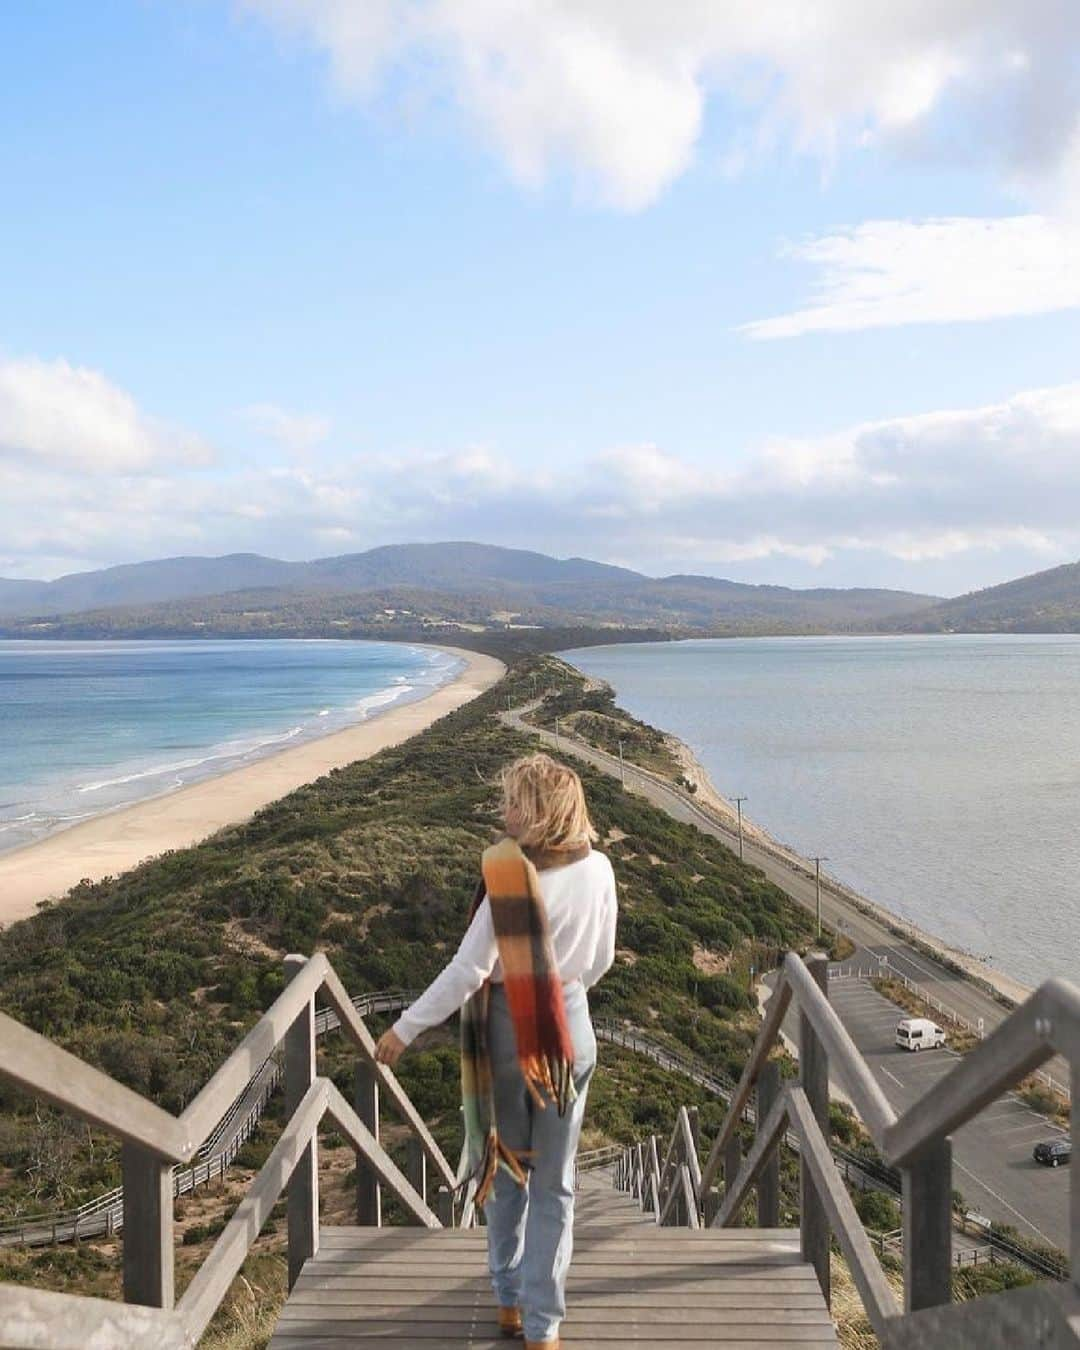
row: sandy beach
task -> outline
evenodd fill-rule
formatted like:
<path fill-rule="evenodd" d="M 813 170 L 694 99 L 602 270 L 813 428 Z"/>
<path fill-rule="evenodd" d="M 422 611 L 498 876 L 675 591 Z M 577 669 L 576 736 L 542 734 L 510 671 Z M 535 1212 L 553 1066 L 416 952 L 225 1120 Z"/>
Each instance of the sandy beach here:
<path fill-rule="evenodd" d="M 402 742 L 486 690 L 503 675 L 505 667 L 496 658 L 439 644 L 439 650 L 450 652 L 467 663 L 460 676 L 421 699 L 392 708 L 357 725 L 277 753 L 221 775 L 97 817 L 0 856 L 0 923 L 8 923 L 33 913 L 39 901 L 61 896 L 82 879 L 98 880 L 119 873 L 165 851 L 190 846 L 228 825 L 243 821 L 264 806 L 333 770 Z"/>

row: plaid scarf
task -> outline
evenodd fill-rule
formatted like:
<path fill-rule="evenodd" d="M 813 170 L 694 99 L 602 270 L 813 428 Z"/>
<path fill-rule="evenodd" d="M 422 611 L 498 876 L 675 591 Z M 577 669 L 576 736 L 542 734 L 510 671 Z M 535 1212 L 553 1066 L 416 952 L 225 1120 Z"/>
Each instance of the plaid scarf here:
<path fill-rule="evenodd" d="M 555 963 L 536 870 L 573 863 L 587 856 L 590 848 L 527 853 L 508 837 L 483 852 L 482 877 L 470 914 L 470 923 L 485 896 L 490 900 L 493 923 L 522 1076 L 536 1104 L 544 1109 L 550 1100 L 562 1116 L 576 1095 L 573 1080 L 574 1051 L 567 1022 L 561 981 Z M 461 1018 L 461 1069 L 463 1108 L 471 1176 L 477 1181 L 476 1202 L 484 1204 L 500 1164 L 522 1185 L 526 1181 L 522 1158 L 500 1141 L 495 1116 L 492 1071 L 488 1042 L 490 981 L 486 981 L 463 1007 Z"/>

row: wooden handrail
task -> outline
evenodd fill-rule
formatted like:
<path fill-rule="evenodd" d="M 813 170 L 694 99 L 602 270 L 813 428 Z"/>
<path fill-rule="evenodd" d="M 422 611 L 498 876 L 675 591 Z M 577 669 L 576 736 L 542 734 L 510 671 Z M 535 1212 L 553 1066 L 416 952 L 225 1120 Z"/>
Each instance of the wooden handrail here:
<path fill-rule="evenodd" d="M 727 1143 L 736 1130 L 748 1103 L 757 1078 L 773 1047 L 777 1044 L 784 1019 L 791 1001 L 792 991 L 788 982 L 782 975 L 769 1002 L 764 1020 L 741 1076 L 730 1101 L 728 1111 L 708 1156 L 701 1176 L 701 1190 L 706 1193 L 713 1185 L 722 1162 Z"/>
<path fill-rule="evenodd" d="M 193 1152 L 211 1132 L 225 1112 L 282 1041 L 286 1032 L 304 1007 L 315 997 L 331 969 L 326 956 L 320 953 L 307 959 L 302 970 L 286 986 L 268 1009 L 182 1113 L 180 1119 L 195 1142 Z"/>
<path fill-rule="evenodd" d="M 697 1206 L 697 1198 L 694 1192 L 689 1167 L 684 1161 L 679 1167 L 679 1181 L 683 1200 L 688 1220 L 687 1226 L 692 1229 L 697 1229 L 701 1226 Z"/>
<path fill-rule="evenodd" d="M 696 1212 L 680 1218 L 682 1198 L 693 1192 L 686 1126 L 679 1112 L 659 1174 L 662 1205 L 658 1220 L 695 1223 L 701 1208 L 710 1216 L 714 1179 L 726 1161 L 726 1187 L 715 1223 L 726 1227 L 736 1222 L 752 1188 L 776 1170 L 775 1153 L 786 1138 L 798 1148 L 802 1169 L 802 1258 L 813 1262 L 827 1300 L 829 1234 L 840 1243 L 872 1325 L 885 1346 L 922 1344 L 897 1330 L 914 1318 L 927 1327 L 960 1324 L 943 1316 L 951 1297 L 951 1133 L 1041 1063 L 1058 1052 L 1080 1066 L 1080 989 L 1059 979 L 1049 981 L 898 1120 L 828 1000 L 823 956 L 815 956 L 809 966 L 791 954 L 785 960 L 765 1017 L 701 1176 Z M 901 1169 L 903 1187 L 905 1304 L 900 1311 L 840 1176 L 828 1136 L 825 1088 L 830 1077 L 841 1082 L 887 1161 Z M 800 1081 L 781 1088 L 774 1072 L 765 1093 L 763 1071 L 792 1001 L 799 1010 Z M 751 1091 L 760 1078 L 755 1140 L 746 1159 L 739 1161 L 737 1127 L 749 1108 Z M 1072 1180 L 1073 1291 L 1080 1287 L 1080 1174 Z M 759 1191 L 758 1208 L 777 1223 L 776 1195 Z M 617 1183 L 628 1184 L 626 1163 L 615 1168 Z M 950 1342 L 990 1349 L 974 1339 Z M 986 1329 L 987 1318 L 971 1320 Z"/>
<path fill-rule="evenodd" d="M 187 1128 L 171 1114 L 5 1014 L 0 1014 L 0 1074 L 26 1091 L 111 1132 L 125 1142 L 138 1146 L 168 1162 L 184 1162 L 194 1151 Z"/>
<path fill-rule="evenodd" d="M 799 1005 L 801 1014 L 809 1019 L 816 1034 L 822 1042 L 828 1055 L 830 1074 L 834 1073 L 846 1090 L 858 1114 L 879 1147 L 883 1146 L 885 1130 L 896 1120 L 896 1114 L 834 1009 L 811 976 L 802 960 L 792 952 L 784 960 L 783 975 Z"/>
<path fill-rule="evenodd" d="M 195 1342 L 176 1313 L 103 1299 L 37 1289 L 24 1285 L 0 1283 L 0 1323 L 4 1346 L 47 1347 L 51 1350 L 87 1350 L 88 1346 L 106 1347 L 110 1350 L 194 1350 Z"/>
<path fill-rule="evenodd" d="M 281 1068 L 272 1054 L 248 1081 L 198 1149 L 197 1159 L 189 1168 L 173 1171 L 174 1196 L 179 1197 L 221 1175 L 259 1122 L 266 1101 L 281 1080 Z M 35 1242 L 58 1242 L 116 1232 L 122 1227 L 123 1187 L 119 1185 L 76 1207 L 33 1214 L 0 1223 L 0 1245 L 31 1245 Z M 415 992 L 397 990 L 373 992 L 354 996 L 352 1002 L 362 1018 L 374 1012 L 401 1010 L 416 998 Z M 332 1009 L 324 1008 L 315 1013 L 316 1037 L 340 1027 L 340 1020 Z M 230 1141 L 221 1147 L 223 1137 Z M 247 1110 L 240 1114 L 247 1101 Z"/>
<path fill-rule="evenodd" d="M 377 1175 L 380 1182 L 391 1189 L 409 1213 L 422 1225 L 429 1228 L 440 1228 L 442 1224 L 411 1183 L 392 1161 L 333 1083 L 327 1082 L 327 1112 L 354 1147 L 364 1153 Z"/>
<path fill-rule="evenodd" d="M 0 1344 L 26 1346 L 152 1346 L 157 1350 L 194 1346 L 213 1316 L 285 1186 L 289 1184 L 289 1252 L 291 1280 L 317 1248 L 317 1129 L 328 1114 L 362 1160 L 420 1224 L 433 1229 L 441 1222 L 332 1083 L 315 1075 L 315 999 L 323 989 L 346 1033 L 374 1066 L 374 1040 L 324 954 L 310 958 L 286 957 L 286 988 L 178 1119 L 9 1018 L 0 1015 L 0 1075 L 122 1137 L 127 1237 L 124 1246 L 125 1305 L 0 1285 Z M 203 1133 L 209 1132 L 282 1042 L 285 1047 L 286 1106 L 290 1116 L 269 1157 L 174 1310 L 173 1301 L 172 1165 L 195 1156 Z M 375 1065 L 378 1080 L 450 1190 L 457 1180 L 421 1117 L 389 1069 Z"/>
<path fill-rule="evenodd" d="M 328 1089 L 332 1086 L 326 1079 L 316 1079 L 293 1114 L 252 1184 L 178 1303 L 177 1310 L 193 1341 L 197 1341 L 208 1325 L 288 1182 L 299 1159 L 313 1138 L 328 1104 Z"/>
<path fill-rule="evenodd" d="M 806 1095 L 800 1087 L 792 1084 L 785 1092 L 790 1123 L 799 1135 L 801 1144 L 800 1156 L 805 1159 L 829 1219 L 830 1226 L 841 1247 L 873 1328 L 879 1336 L 883 1334 L 886 1322 L 898 1315 L 899 1309 L 892 1291 L 875 1256 L 868 1236 L 841 1179 Z"/>
<path fill-rule="evenodd" d="M 339 978 L 328 962 L 322 984 L 324 994 L 340 1020 L 341 1029 L 351 1038 L 368 1061 L 375 1066 L 375 1072 L 383 1092 L 420 1140 L 427 1156 L 436 1169 L 441 1183 L 452 1189 L 456 1186 L 456 1175 L 413 1104 L 393 1073 L 387 1066 L 375 1062 L 375 1041 Z"/>
<path fill-rule="evenodd" d="M 734 1179 L 729 1178 L 725 1189 L 724 1200 L 712 1226 L 725 1227 L 732 1224 L 758 1175 L 779 1144 L 788 1124 L 789 1097 L 785 1091 L 780 1096 L 764 1121 L 759 1121 L 754 1143 Z"/>

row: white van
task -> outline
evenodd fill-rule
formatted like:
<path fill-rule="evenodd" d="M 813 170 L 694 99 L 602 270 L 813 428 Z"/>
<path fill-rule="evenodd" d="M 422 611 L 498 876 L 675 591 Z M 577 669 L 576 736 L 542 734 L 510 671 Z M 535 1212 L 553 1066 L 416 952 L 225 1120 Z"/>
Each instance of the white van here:
<path fill-rule="evenodd" d="M 946 1045 L 946 1035 L 943 1029 L 929 1019 L 913 1017 L 902 1019 L 897 1025 L 895 1039 L 897 1045 L 909 1051 L 919 1051 L 925 1048 L 938 1048 Z"/>

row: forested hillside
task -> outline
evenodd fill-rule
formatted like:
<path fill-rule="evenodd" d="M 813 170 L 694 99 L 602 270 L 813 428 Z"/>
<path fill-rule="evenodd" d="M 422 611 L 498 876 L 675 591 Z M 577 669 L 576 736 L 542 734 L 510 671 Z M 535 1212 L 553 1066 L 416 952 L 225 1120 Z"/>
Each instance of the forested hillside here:
<path fill-rule="evenodd" d="M 51 582 L 0 582 L 0 633 L 10 636 L 229 635 L 243 636 L 368 635 L 375 629 L 452 623 L 498 629 L 510 623 L 550 626 L 661 627 L 670 632 L 688 628 L 698 635 L 770 632 L 815 632 L 861 628 L 926 607 L 934 597 L 880 589 L 803 589 L 739 583 L 710 576 L 679 575 L 659 578 L 583 558 L 559 559 L 528 551 L 465 542 L 389 546 L 339 557 L 294 564 L 249 554 L 217 558 L 172 558 L 63 577 Z"/>
<path fill-rule="evenodd" d="M 935 604 L 929 608 L 902 616 L 889 628 L 914 632 L 995 632 L 1034 633 L 1080 632 L 1080 562 L 1061 566 Z"/>

